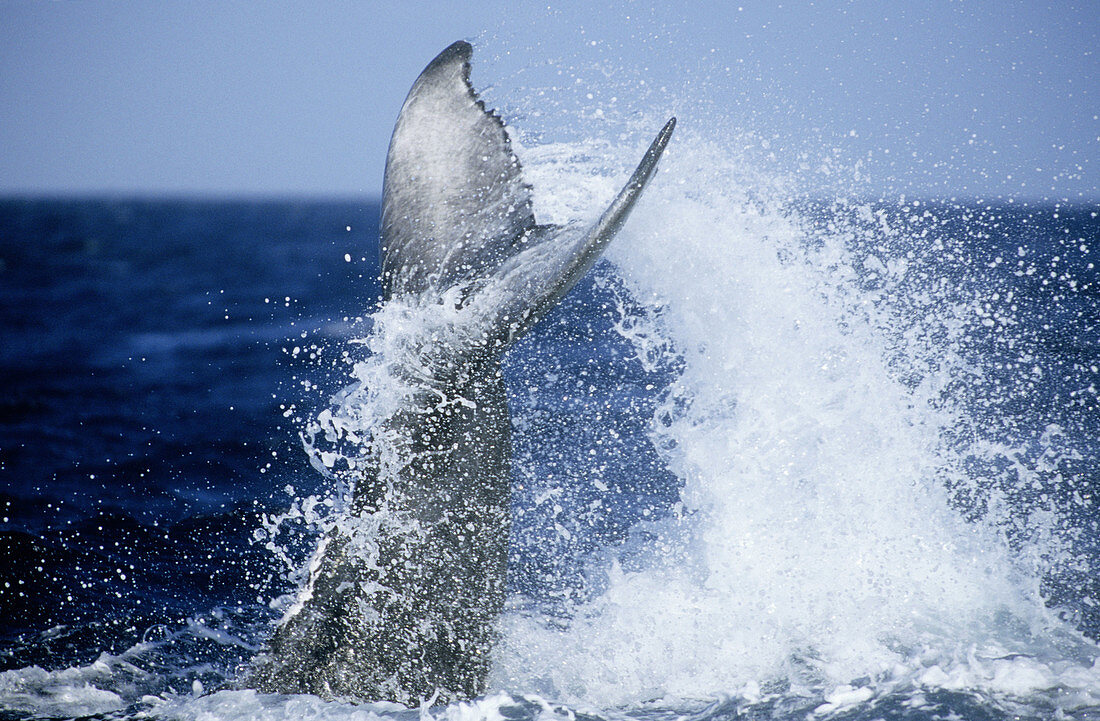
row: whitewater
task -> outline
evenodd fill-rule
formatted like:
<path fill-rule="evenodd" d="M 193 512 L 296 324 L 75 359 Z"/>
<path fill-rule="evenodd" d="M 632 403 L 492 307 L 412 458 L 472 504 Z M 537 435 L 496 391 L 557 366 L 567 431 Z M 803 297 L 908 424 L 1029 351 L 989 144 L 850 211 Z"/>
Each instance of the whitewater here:
<path fill-rule="evenodd" d="M 983 373 L 966 340 L 973 327 L 1006 329 L 999 341 L 1012 347 L 1013 305 L 986 284 L 989 279 L 946 249 L 935 217 L 951 211 L 915 201 L 890 208 L 853 202 L 798 206 L 796 189 L 750 167 L 725 142 L 687 132 L 667 159 L 653 194 L 608 253 L 634 306 L 621 310 L 616 328 L 634 343 L 639 363 L 668 364 L 677 370 L 649 424 L 651 440 L 680 486 L 679 498 L 665 518 L 647 523 L 647 539 L 626 567 L 615 559 L 601 568 L 601 593 L 572 609 L 567 628 L 550 627 L 536 615 L 511 615 L 496 674 L 500 686 L 536 688 L 550 697 L 599 708 L 730 694 L 747 700 L 801 693 L 819 713 L 931 689 L 965 690 L 994 699 L 1039 697 L 1053 708 L 1096 703 L 1096 647 L 1047 607 L 1040 589 L 1042 576 L 1072 553 L 1072 530 L 1044 492 L 1027 505 L 1006 502 L 1005 483 L 1074 484 L 1075 478 L 1040 479 L 1020 448 L 999 435 L 1001 428 L 978 415 L 979 403 L 957 388 Z M 600 171 L 576 163 L 577 147 L 542 147 L 523 156 L 537 187 L 563 186 L 543 210 L 553 218 L 577 213 L 574 199 L 611 192 Z M 1045 426 L 1037 439 L 1047 464 L 1060 429 Z M 1012 467 L 1013 477 L 976 474 L 999 460 Z M 1001 395 L 1027 392 L 1025 387 L 992 390 Z M 951 263 L 964 266 L 962 277 L 947 274 Z M 1053 452 L 1075 454 L 1071 443 Z"/>

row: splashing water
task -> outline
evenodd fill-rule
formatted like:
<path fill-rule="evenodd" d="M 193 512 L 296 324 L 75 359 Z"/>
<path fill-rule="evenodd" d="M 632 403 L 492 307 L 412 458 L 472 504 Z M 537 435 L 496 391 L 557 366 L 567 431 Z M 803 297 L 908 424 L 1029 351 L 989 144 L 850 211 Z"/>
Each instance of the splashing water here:
<path fill-rule="evenodd" d="M 776 177 L 755 177 L 734 150 L 686 132 L 664 162 L 659 181 L 608 254 L 641 313 L 624 325 L 641 359 L 665 358 L 680 369 L 650 423 L 651 440 L 682 486 L 679 503 L 651 531 L 645 560 L 627 569 L 615 559 L 599 568 L 604 592 L 576 605 L 564 628 L 530 612 L 509 615 L 496 669 L 496 683 L 598 708 L 739 692 L 751 700 L 768 691 L 817 689 L 826 711 L 866 700 L 884 688 L 929 686 L 1021 695 L 1061 688 L 1094 704 L 1100 687 L 1095 648 L 1048 609 L 1040 592 L 1041 576 L 1069 555 L 1072 536 L 1049 503 L 1020 508 L 997 500 L 1007 477 L 977 475 L 991 456 L 1028 465 L 975 411 L 974 395 L 959 388 L 983 373 L 968 348 L 973 325 L 984 320 L 972 293 L 985 291 L 974 271 L 961 284 L 947 273 L 967 266 L 905 224 L 910 217 L 936 230 L 934 215 L 909 208 L 846 203 L 823 207 L 802 201 Z M 599 147 L 542 146 L 521 156 L 552 221 L 585 211 L 585 197 L 607 197 L 615 183 L 577 159 L 599 155 Z"/>

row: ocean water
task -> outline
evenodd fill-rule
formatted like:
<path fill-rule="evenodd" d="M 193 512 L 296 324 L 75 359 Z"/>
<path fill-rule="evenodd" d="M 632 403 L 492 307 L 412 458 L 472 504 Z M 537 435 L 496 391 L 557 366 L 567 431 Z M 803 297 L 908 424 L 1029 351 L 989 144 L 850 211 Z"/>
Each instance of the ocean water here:
<path fill-rule="evenodd" d="M 257 694 L 236 683 L 295 590 L 319 528 L 341 502 L 327 469 L 349 450 L 311 435 L 319 417 L 369 425 L 342 388 L 362 377 L 390 319 L 379 305 L 376 202 L 11 199 L 0 201 L 0 553 L 0 718 L 27 718 L 852 719 L 1100 719 L 1100 531 L 1095 496 L 1100 487 L 1098 206 L 1014 202 L 811 199 L 711 139 L 683 132 L 608 256 L 555 312 L 507 355 L 505 371 L 515 431 L 514 495 L 508 602 L 487 696 L 465 704 L 420 709 Z M 520 148 L 541 222 L 594 219 L 640 153 L 592 142 Z"/>

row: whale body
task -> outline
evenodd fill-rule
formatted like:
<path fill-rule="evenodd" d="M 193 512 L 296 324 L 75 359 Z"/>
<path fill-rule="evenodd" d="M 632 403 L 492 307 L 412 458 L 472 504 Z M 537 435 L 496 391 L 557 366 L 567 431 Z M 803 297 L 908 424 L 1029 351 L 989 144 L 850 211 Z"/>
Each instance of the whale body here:
<path fill-rule="evenodd" d="M 361 700 L 389 700 L 411 705 L 432 697 L 444 702 L 484 693 L 497 619 L 503 607 L 510 524 L 511 423 L 501 372 L 501 354 L 545 315 L 579 281 L 621 226 L 654 172 L 676 121 L 667 121 L 624 188 L 592 227 L 539 225 L 533 216 L 530 193 L 501 120 L 481 102 L 469 81 L 471 46 L 460 40 L 441 52 L 417 78 L 398 116 L 387 156 L 382 207 L 382 282 L 385 302 L 446 310 L 452 325 L 445 334 L 425 333 L 387 366 L 405 391 L 396 407 L 372 429 L 367 448 L 370 464 L 351 489 L 345 522 L 335 524 L 321 540 L 306 584 L 252 668 L 249 683 L 262 691 Z"/>

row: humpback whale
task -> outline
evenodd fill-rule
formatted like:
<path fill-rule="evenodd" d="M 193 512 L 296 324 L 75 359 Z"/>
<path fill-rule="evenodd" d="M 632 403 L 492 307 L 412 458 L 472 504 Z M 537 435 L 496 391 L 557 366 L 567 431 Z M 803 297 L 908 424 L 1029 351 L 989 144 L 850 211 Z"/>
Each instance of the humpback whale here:
<path fill-rule="evenodd" d="M 469 80 L 472 46 L 460 40 L 442 51 L 417 77 L 397 118 L 386 161 L 381 214 L 383 301 L 443 311 L 451 326 L 445 333 L 424 332 L 386 366 L 403 389 L 401 400 L 364 441 L 369 470 L 355 479 L 344 518 L 324 535 L 312 560 L 309 579 L 250 672 L 249 684 L 262 691 L 415 704 L 430 696 L 444 702 L 483 694 L 497 619 L 503 607 L 510 521 L 510 419 L 501 372 L 501 354 L 544 316 L 580 280 L 623 224 L 653 173 L 674 129 L 674 117 L 663 126 L 624 188 L 593 226 L 537 224 L 532 210 L 531 195 L 501 119 L 482 103 Z"/>

